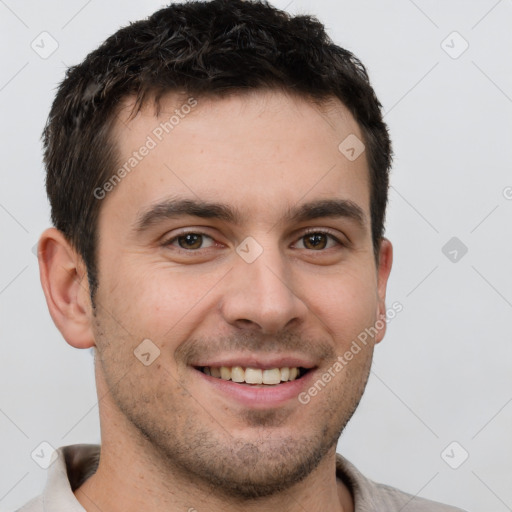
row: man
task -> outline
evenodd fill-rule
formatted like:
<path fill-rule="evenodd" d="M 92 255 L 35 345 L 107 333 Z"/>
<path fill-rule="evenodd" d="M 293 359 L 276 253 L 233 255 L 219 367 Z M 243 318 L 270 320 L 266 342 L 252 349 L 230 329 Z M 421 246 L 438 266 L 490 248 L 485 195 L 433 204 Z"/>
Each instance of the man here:
<path fill-rule="evenodd" d="M 392 263 L 392 244 L 383 237 L 391 147 L 378 102 L 362 64 L 350 53 L 334 45 L 316 19 L 305 16 L 292 17 L 264 3 L 235 0 L 175 4 L 117 32 L 80 64 L 70 69 L 57 94 L 44 134 L 47 187 L 55 227 L 44 231 L 39 244 L 41 279 L 51 316 L 68 343 L 77 348 L 94 348 L 102 444 L 59 447 L 43 494 L 24 506 L 22 511 L 240 511 L 451 511 L 456 510 L 371 482 L 336 451 L 337 440 L 357 406 L 366 385 L 375 344 L 381 341 L 385 331 L 387 282 Z"/>

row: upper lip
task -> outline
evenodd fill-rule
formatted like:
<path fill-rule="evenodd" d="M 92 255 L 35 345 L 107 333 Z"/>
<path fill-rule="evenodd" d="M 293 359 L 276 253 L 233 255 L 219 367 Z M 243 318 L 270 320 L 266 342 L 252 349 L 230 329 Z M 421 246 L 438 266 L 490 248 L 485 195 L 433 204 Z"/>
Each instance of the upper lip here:
<path fill-rule="evenodd" d="M 223 357 L 219 356 L 212 359 L 200 361 L 191 365 L 195 367 L 219 367 L 223 366 L 228 367 L 238 366 L 246 368 L 248 367 L 252 368 L 269 369 L 287 367 L 300 367 L 310 369 L 316 366 L 310 359 L 295 356 L 281 355 L 270 355 L 266 356 L 260 355 L 231 355 Z"/>

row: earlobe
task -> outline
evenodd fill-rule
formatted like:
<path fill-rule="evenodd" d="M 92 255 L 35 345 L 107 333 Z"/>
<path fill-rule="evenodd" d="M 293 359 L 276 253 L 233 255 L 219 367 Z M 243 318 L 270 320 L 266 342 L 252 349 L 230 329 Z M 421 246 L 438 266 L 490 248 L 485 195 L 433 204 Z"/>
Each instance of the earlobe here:
<path fill-rule="evenodd" d="M 49 228 L 41 235 L 38 246 L 38 257 L 40 273 L 40 278 L 50 314 L 55 324 L 63 336 L 70 345 L 77 348 L 89 348 L 95 345 L 91 327 L 92 309 L 89 296 L 89 290 L 86 269 L 81 258 L 60 231 L 54 228 Z"/>
<path fill-rule="evenodd" d="M 378 281 L 377 287 L 378 299 L 377 317 L 376 322 L 383 328 L 379 328 L 375 340 L 378 344 L 384 337 L 386 330 L 386 292 L 388 279 L 391 271 L 393 259 L 393 248 L 391 243 L 387 238 L 382 238 L 379 250 Z"/>

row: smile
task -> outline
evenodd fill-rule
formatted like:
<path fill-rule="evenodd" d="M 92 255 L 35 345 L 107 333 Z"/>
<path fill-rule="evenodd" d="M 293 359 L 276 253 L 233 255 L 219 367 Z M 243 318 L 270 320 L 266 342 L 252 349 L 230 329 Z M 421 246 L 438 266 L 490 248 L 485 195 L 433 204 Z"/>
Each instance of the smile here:
<path fill-rule="evenodd" d="M 284 382 L 294 381 L 307 373 L 308 369 L 300 367 L 287 367 L 264 369 L 251 367 L 233 366 L 205 366 L 196 368 L 207 375 L 224 380 L 242 384 L 270 386 L 278 385 Z"/>

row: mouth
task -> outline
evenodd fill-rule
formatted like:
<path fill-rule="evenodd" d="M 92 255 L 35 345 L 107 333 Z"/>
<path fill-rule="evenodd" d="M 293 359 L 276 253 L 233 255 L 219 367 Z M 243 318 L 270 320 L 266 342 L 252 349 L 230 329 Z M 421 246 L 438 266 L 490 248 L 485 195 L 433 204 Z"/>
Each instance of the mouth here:
<path fill-rule="evenodd" d="M 264 368 L 236 366 L 200 366 L 194 368 L 208 376 L 218 379 L 252 387 L 273 387 L 301 379 L 312 370 L 312 368 L 298 367 L 286 367 Z"/>
<path fill-rule="evenodd" d="M 271 355 L 255 354 L 218 354 L 214 360 L 195 361 L 190 365 L 198 378 L 197 382 L 202 388 L 203 396 L 215 403 L 218 398 L 226 405 L 236 407 L 241 406 L 245 409 L 262 410 L 276 409 L 282 407 L 292 407 L 294 403 L 300 405 L 297 399 L 298 395 L 310 386 L 317 374 L 319 368 L 315 361 L 296 354 L 275 354 Z"/>

